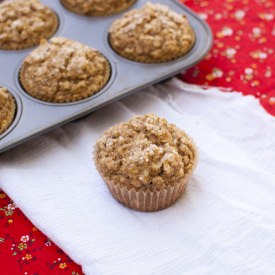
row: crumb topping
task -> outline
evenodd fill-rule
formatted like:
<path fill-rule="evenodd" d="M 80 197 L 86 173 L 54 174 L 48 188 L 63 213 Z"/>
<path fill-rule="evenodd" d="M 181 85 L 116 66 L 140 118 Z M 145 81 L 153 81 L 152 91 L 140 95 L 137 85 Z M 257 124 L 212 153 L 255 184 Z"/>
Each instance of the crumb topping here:
<path fill-rule="evenodd" d="M 52 102 L 70 102 L 80 100 L 88 97 L 98 92 L 105 86 L 109 79 L 110 75 L 110 65 L 106 58 L 96 50 L 75 41 L 60 37 L 51 38 L 51 44 L 45 41 L 25 59 L 20 72 L 20 79 L 23 86 L 30 95 L 41 100 Z"/>
<path fill-rule="evenodd" d="M 152 188 L 163 185 L 172 185 L 178 182 L 188 173 L 193 169 L 196 156 L 195 148 L 191 140 L 184 131 L 178 128 L 173 124 L 170 124 L 164 119 L 152 114 L 135 117 L 128 122 L 119 124 L 106 131 L 98 140 L 96 144 L 96 159 L 97 165 L 101 174 L 122 185 L 129 185 L 137 187 L 148 187 Z"/>
<path fill-rule="evenodd" d="M 165 5 L 159 4 L 153 4 L 149 2 L 143 8 L 134 10 L 128 12 L 121 18 L 114 21 L 109 31 L 109 39 L 112 47 L 117 53 L 129 59 L 142 62 L 155 63 L 174 59 L 178 58 L 190 50 L 194 43 L 194 33 L 191 28 L 185 15 L 178 14 Z"/>
<path fill-rule="evenodd" d="M 14 118 L 16 109 L 15 102 L 12 96 L 7 90 L 6 88 L 0 87 L 0 134 L 4 133 L 11 124 Z"/>
<path fill-rule="evenodd" d="M 37 0 L 9 0 L 0 4 L 0 48 L 5 49 L 17 49 L 26 48 L 38 44 L 42 38 L 49 38 L 56 30 L 58 26 L 58 20 L 56 15 L 54 12 Z"/>
<path fill-rule="evenodd" d="M 107 0 L 103 1 L 99 0 L 61 0 L 66 7 L 74 12 L 81 14 L 94 15 L 105 15 L 114 14 L 126 9 L 133 4 L 136 0 Z"/>

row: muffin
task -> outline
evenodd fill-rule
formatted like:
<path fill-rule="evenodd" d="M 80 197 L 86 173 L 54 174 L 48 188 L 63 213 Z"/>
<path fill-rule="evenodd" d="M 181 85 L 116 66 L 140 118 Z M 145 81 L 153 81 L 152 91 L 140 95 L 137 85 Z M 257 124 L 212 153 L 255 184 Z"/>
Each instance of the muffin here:
<path fill-rule="evenodd" d="M 43 38 L 47 39 L 53 35 L 56 31 L 58 26 L 58 19 L 56 14 L 50 9 L 37 0 L 15 0 L 11 1 L 5 1 L 0 4 L 0 49 L 9 50 L 14 50 L 26 48 L 39 44 L 40 40 Z"/>
<path fill-rule="evenodd" d="M 170 124 L 164 119 L 152 114 L 148 114 L 143 116 L 137 116 L 125 123 L 118 124 L 108 130 L 97 140 L 94 155 L 96 167 L 99 173 L 107 185 L 110 191 L 119 202 L 128 207 L 136 210 L 149 212 L 163 209 L 168 207 L 177 201 L 186 188 L 187 182 L 195 167 L 197 156 L 197 152 L 194 144 L 185 132 L 178 128 L 174 124 Z"/>
<path fill-rule="evenodd" d="M 56 37 L 51 39 L 50 43 L 44 40 L 38 48 L 31 52 L 23 62 L 20 72 L 20 82 L 25 91 L 34 98 L 47 102 L 60 103 L 72 102 L 81 100 L 91 96 L 100 91 L 106 84 L 110 77 L 110 65 L 106 58 L 98 51 L 80 43 L 75 41 L 60 37 Z"/>
<path fill-rule="evenodd" d="M 16 105 L 13 96 L 8 92 L 6 88 L 0 87 L 0 135 L 2 134 L 9 128 L 13 121 L 15 116 L 16 110 Z"/>
<path fill-rule="evenodd" d="M 124 10 L 133 5 L 136 1 L 137 0 L 107 0 L 103 1 L 99 0 L 61 0 L 61 1 L 65 7 L 75 13 L 79 14 L 95 16 L 102 16 L 114 14 L 118 13 Z"/>
<path fill-rule="evenodd" d="M 130 11 L 125 13 L 123 17 L 114 21 L 109 31 L 109 42 L 114 51 L 118 54 L 130 60 L 146 63 L 158 63 L 165 62 L 179 58 L 186 54 L 192 47 L 195 41 L 195 35 L 185 15 L 178 14 L 171 10 L 166 5 L 147 3 L 143 8 Z"/>

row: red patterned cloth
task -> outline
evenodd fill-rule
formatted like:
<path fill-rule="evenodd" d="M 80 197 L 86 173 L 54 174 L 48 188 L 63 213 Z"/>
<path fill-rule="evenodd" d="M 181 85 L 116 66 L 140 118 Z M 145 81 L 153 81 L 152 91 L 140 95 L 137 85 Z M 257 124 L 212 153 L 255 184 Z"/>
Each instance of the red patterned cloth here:
<path fill-rule="evenodd" d="M 200 0 L 181 0 L 188 6 L 200 15 L 201 18 L 206 19 L 212 29 L 214 37 L 214 45 L 209 55 L 199 64 L 182 75 L 182 79 L 187 82 L 196 84 L 231 88 L 241 92 L 245 95 L 253 95 L 258 98 L 263 106 L 270 114 L 275 115 L 275 79 L 274 75 L 275 67 L 274 63 L 275 59 L 275 0 L 215 0 L 208 1 Z"/>
<path fill-rule="evenodd" d="M 184 81 L 196 84 L 225 87 L 240 91 L 245 95 L 251 94 L 257 97 L 269 113 L 275 115 L 275 79 L 273 75 L 274 71 L 274 61 L 275 30 L 274 21 L 275 13 L 273 0 L 228 0 L 224 1 L 216 0 L 207 1 L 201 0 L 181 0 L 188 6 L 195 11 L 211 25 L 215 39 L 213 48 L 205 60 L 195 67 L 187 71 L 182 77 Z M 64 275 L 78 275 L 82 274 L 81 268 L 77 265 L 63 252 L 35 227 L 13 203 L 6 194 L 0 191 L 0 267 L 1 275 L 14 275 L 18 274 L 31 275 Z"/>
<path fill-rule="evenodd" d="M 78 275 L 82 274 L 81 267 L 77 265 L 61 250 L 54 244 L 33 225 L 15 205 L 7 195 L 0 190 L 0 275 L 15 275 L 19 274 L 28 275 L 56 275 L 63 274 Z"/>

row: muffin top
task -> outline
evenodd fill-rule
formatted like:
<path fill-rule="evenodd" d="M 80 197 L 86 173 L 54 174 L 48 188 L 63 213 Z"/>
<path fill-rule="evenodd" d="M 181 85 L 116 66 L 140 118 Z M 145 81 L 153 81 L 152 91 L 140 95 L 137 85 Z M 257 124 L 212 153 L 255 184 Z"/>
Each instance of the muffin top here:
<path fill-rule="evenodd" d="M 70 102 L 80 100 L 88 97 L 96 93 L 103 88 L 108 81 L 110 76 L 110 68 L 109 63 L 103 55 L 94 49 L 75 41 L 60 37 L 51 38 L 51 44 L 45 41 L 36 49 L 24 60 L 20 73 L 20 80 L 22 85 L 27 93 L 36 98 L 44 101 L 61 103 L 62 102 Z"/>
<path fill-rule="evenodd" d="M 114 14 L 126 9 L 133 4 L 136 0 L 103 0 L 105 1 L 99 0 L 61 0 L 61 1 L 67 8 L 76 13 L 89 15 L 100 16 Z"/>
<path fill-rule="evenodd" d="M 0 87 L 0 134 L 4 133 L 6 130 L 11 124 L 14 118 L 15 114 L 16 107 L 15 102 L 12 96 L 7 90 L 6 88 Z"/>
<path fill-rule="evenodd" d="M 0 48 L 10 50 L 20 49 L 30 47 L 38 44 L 42 38 L 49 38 L 56 30 L 58 26 L 58 19 L 55 13 L 37 0 L 7 0 L 0 4 Z"/>
<path fill-rule="evenodd" d="M 143 8 L 134 10 L 128 12 L 121 18 L 114 21 L 109 31 L 109 40 L 113 49 L 120 55 L 131 60 L 148 63 L 156 63 L 163 62 L 179 58 L 180 57 L 190 50 L 194 43 L 195 39 L 194 33 L 188 22 L 186 15 L 177 14 L 164 5 L 158 4 L 147 3 Z"/>
<path fill-rule="evenodd" d="M 196 157 L 196 150 L 192 141 L 185 132 L 178 128 L 174 124 L 170 124 L 164 119 L 152 114 L 148 114 L 143 116 L 136 116 L 128 122 L 119 124 L 106 131 L 97 141 L 95 155 L 97 167 L 101 175 L 119 184 L 139 188 L 157 188 L 164 185 L 173 185 L 190 173 L 193 169 Z"/>

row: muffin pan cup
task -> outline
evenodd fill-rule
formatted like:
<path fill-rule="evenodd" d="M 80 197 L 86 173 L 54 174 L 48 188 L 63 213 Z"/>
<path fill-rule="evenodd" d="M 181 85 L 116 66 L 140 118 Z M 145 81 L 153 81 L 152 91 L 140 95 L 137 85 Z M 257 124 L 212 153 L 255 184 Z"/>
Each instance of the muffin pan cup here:
<path fill-rule="evenodd" d="M 22 62 L 25 58 L 35 47 L 27 49 L 14 51 L 0 50 L 0 56 L 1 64 L 5 65 L 0 67 L 0 82 L 1 86 L 7 87 L 14 96 L 17 103 L 17 112 L 16 117 L 13 123 L 7 131 L 0 135 L 0 153 L 1 153 L 34 137 L 44 133 L 54 128 L 92 112 L 108 104 L 140 90 L 164 80 L 198 63 L 207 54 L 211 47 L 213 38 L 210 29 L 205 22 L 189 9 L 185 6 L 174 0 L 152 0 L 149 2 L 163 4 L 168 6 L 173 10 L 179 13 L 187 15 L 190 24 L 194 30 L 196 37 L 196 42 L 192 49 L 184 56 L 176 60 L 164 63 L 152 64 L 146 64 L 128 60 L 116 54 L 109 44 L 108 39 L 108 30 L 114 20 L 121 17 L 123 12 L 112 16 L 92 17 L 75 14 L 65 9 L 60 1 L 40 0 L 46 5 L 55 11 L 59 18 L 59 28 L 54 36 L 62 36 L 80 42 L 98 50 L 107 58 L 111 66 L 111 76 L 109 81 L 105 87 L 98 93 L 84 100 L 70 103 L 50 103 L 41 101 L 34 98 L 27 94 L 22 87 L 19 80 L 19 73 Z M 128 10 L 142 7 L 147 1 L 143 0 L 139 0 L 132 6 Z"/>

